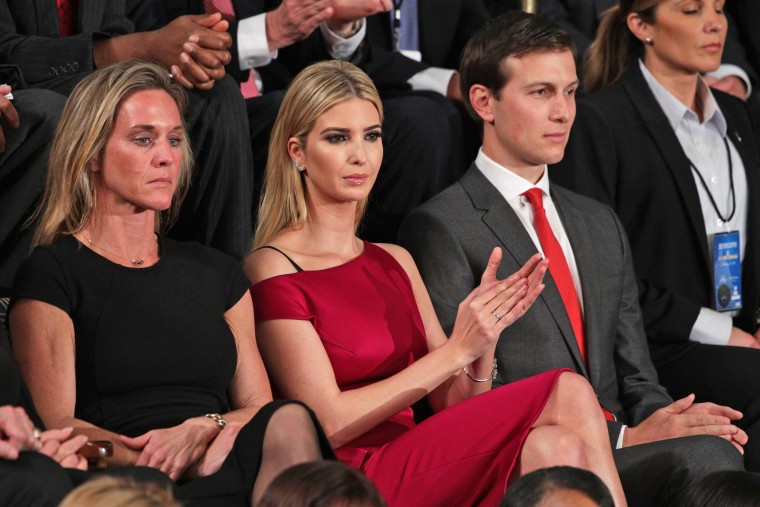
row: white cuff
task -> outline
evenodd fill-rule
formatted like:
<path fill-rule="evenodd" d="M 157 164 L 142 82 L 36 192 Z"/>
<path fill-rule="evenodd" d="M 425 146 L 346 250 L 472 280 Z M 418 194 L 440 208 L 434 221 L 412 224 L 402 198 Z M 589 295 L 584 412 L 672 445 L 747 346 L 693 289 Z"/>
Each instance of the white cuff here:
<path fill-rule="evenodd" d="M 243 19 L 238 22 L 237 35 L 237 39 L 239 63 L 240 69 L 244 71 L 256 67 L 260 67 L 268 64 L 277 57 L 277 51 L 270 52 L 266 34 L 266 24 L 265 20 L 266 14 L 264 13 Z"/>
<path fill-rule="evenodd" d="M 619 449 L 623 448 L 623 443 L 625 430 L 627 429 L 627 425 L 623 425 L 620 432 L 617 440 L 615 449 Z"/>
<path fill-rule="evenodd" d="M 431 67 L 417 73 L 408 80 L 413 90 L 420 90 L 433 91 L 445 96 L 447 95 L 448 87 L 451 78 L 456 71 L 454 70 L 435 67 Z"/>
<path fill-rule="evenodd" d="M 705 344 L 718 345 L 726 345 L 730 337 L 733 325 L 733 319 L 729 314 L 721 313 L 711 309 L 702 307 L 697 319 L 694 324 L 690 334 L 689 340 Z"/>
<path fill-rule="evenodd" d="M 320 23 L 320 29 L 328 52 L 332 58 L 345 61 L 350 59 L 354 54 L 362 42 L 366 34 L 366 24 L 363 18 L 359 20 L 360 24 L 359 30 L 353 35 L 348 38 L 344 38 L 334 32 L 328 27 L 326 22 Z"/>
<path fill-rule="evenodd" d="M 742 68 L 736 65 L 723 63 L 719 67 L 719 68 L 714 71 L 705 74 L 716 79 L 721 79 L 730 76 L 735 76 L 741 79 L 744 83 L 747 89 L 746 99 L 750 96 L 752 89 L 751 83 L 748 75 Z"/>

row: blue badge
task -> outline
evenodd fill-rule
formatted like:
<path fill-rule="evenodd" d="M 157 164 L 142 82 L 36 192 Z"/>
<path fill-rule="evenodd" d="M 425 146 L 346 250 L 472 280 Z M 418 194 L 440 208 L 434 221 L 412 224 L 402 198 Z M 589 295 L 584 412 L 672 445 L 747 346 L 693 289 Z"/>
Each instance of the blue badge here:
<path fill-rule="evenodd" d="M 715 308 L 719 311 L 731 311 L 741 309 L 742 305 L 741 269 L 740 248 L 740 238 L 738 230 L 730 232 L 715 234 L 713 242 L 714 250 L 714 276 L 715 298 Z"/>

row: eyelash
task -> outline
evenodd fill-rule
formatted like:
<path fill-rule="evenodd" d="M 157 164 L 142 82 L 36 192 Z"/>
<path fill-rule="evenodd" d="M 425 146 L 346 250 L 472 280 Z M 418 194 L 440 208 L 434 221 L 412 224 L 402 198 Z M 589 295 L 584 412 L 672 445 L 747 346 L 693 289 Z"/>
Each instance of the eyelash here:
<path fill-rule="evenodd" d="M 139 146 L 147 146 L 153 143 L 153 138 L 146 136 L 135 137 L 134 140 Z M 173 146 L 177 147 L 181 145 L 184 139 L 181 138 L 170 138 L 169 143 Z"/>
<path fill-rule="evenodd" d="M 348 140 L 348 136 L 344 134 L 332 134 L 325 137 L 328 142 L 334 144 L 347 141 Z M 382 131 L 372 131 L 366 133 L 364 137 L 366 141 L 375 142 L 382 138 Z"/>

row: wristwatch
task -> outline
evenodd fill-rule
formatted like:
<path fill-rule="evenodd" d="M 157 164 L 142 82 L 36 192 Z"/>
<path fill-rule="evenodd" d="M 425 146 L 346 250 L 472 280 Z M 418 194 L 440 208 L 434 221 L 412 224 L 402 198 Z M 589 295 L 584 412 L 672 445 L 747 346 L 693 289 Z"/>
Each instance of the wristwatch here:
<path fill-rule="evenodd" d="M 207 413 L 209 414 L 205 414 L 205 417 L 212 419 L 218 426 L 220 430 L 224 429 L 227 424 L 227 421 L 221 414 L 217 413 Z"/>

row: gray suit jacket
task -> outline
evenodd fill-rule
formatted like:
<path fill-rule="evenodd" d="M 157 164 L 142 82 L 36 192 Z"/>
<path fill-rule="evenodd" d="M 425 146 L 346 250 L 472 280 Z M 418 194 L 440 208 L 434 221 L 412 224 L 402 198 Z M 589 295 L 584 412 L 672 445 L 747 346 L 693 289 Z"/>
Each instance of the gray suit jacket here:
<path fill-rule="evenodd" d="M 609 207 L 554 185 L 551 194 L 573 248 L 582 285 L 587 345 L 588 368 L 581 358 L 571 325 L 555 283 L 547 272 L 544 291 L 527 314 L 504 331 L 497 347 L 501 383 L 506 383 L 555 368 L 569 368 L 583 375 L 590 381 L 602 405 L 615 414 L 619 422 L 609 423 L 610 437 L 614 447 L 622 424 L 636 425 L 657 409 L 671 403 L 671 399 L 660 385 L 650 358 L 639 309 L 636 284 L 627 240 L 619 220 Z M 505 252 L 498 275 L 501 279 L 511 274 L 538 251 L 513 210 L 496 189 L 473 164 L 460 181 L 411 213 L 402 224 L 399 243 L 410 251 L 418 265 L 444 329 L 449 333 L 453 327 L 458 305 L 478 283 L 493 248 L 498 245 Z"/>

